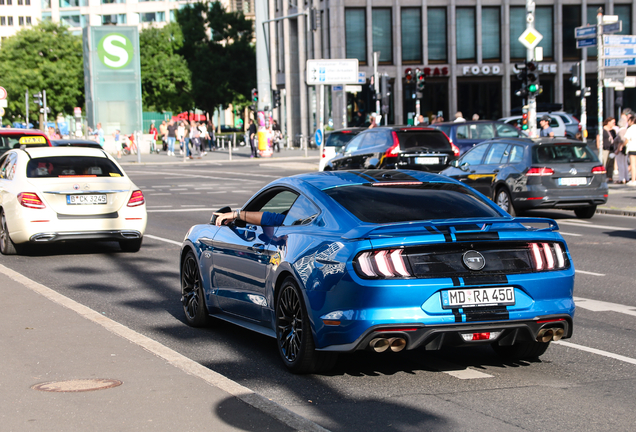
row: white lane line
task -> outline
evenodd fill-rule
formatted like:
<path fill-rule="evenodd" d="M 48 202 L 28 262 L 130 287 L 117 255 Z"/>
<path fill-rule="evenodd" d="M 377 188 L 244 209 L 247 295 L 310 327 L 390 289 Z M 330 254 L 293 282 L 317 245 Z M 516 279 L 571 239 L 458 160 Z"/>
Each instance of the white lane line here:
<path fill-rule="evenodd" d="M 172 193 L 150 193 L 152 194 L 148 194 L 148 196 L 153 196 L 168 195 L 172 195 Z"/>
<path fill-rule="evenodd" d="M 203 205 L 182 205 L 180 206 L 184 208 L 187 207 L 206 207 Z"/>
<path fill-rule="evenodd" d="M 227 193 L 227 191 L 210 191 L 212 192 L 207 192 L 207 194 L 212 194 Z"/>
<path fill-rule="evenodd" d="M 562 235 L 571 236 L 582 236 L 582 234 L 570 233 L 560 231 L 558 232 Z"/>
<path fill-rule="evenodd" d="M 184 192 L 179 195 L 199 195 L 202 193 L 200 192 Z"/>
<path fill-rule="evenodd" d="M 171 208 L 174 206 L 170 205 L 164 205 L 162 206 L 146 206 L 147 209 L 158 208 Z"/>
<path fill-rule="evenodd" d="M 185 188 L 171 188 L 168 190 L 173 191 L 185 191 L 189 189 Z"/>
<path fill-rule="evenodd" d="M 455 371 L 443 371 L 447 374 L 459 379 L 473 379 L 490 378 L 494 376 L 469 368 L 466 369 Z"/>
<path fill-rule="evenodd" d="M 577 226 L 588 228 L 607 229 L 617 231 L 632 231 L 635 229 L 621 227 L 602 225 L 593 225 L 591 224 L 587 225 L 581 222 L 558 221 L 557 223 L 560 225 L 564 225 Z"/>
<path fill-rule="evenodd" d="M 587 274 L 588 275 L 597 276 L 602 277 L 607 275 L 604 274 L 597 273 L 586 271 L 580 270 L 576 270 L 575 268 L 575 273 Z"/>
<path fill-rule="evenodd" d="M 636 316 L 636 307 L 632 306 L 625 305 L 601 301 L 577 297 L 573 297 L 577 308 L 581 308 L 595 312 L 608 312 L 608 311 L 626 314 L 632 316 Z"/>
<path fill-rule="evenodd" d="M 222 390 L 269 415 L 287 425 L 294 430 L 305 431 L 328 432 L 328 430 L 261 395 L 200 364 L 152 339 L 133 330 L 75 301 L 0 264 L 0 272 L 26 287 L 48 299 L 73 311 L 90 321 L 100 325 L 109 331 L 139 346 L 163 359 L 175 367 L 193 376 L 200 378 L 209 384 Z"/>
<path fill-rule="evenodd" d="M 220 171 L 215 171 L 215 173 L 220 174 L 228 174 L 242 176 L 258 177 L 271 178 L 280 178 L 280 176 L 270 175 L 260 174 L 256 174 L 240 172 Z M 208 172 L 210 171 L 199 170 L 193 169 L 195 170 L 187 170 L 190 172 Z"/>
<path fill-rule="evenodd" d="M 167 243 L 174 244 L 181 247 L 182 243 L 173 240 L 167 239 L 160 237 L 147 234 L 144 234 L 144 237 L 147 237 L 155 240 L 162 241 Z"/>
<path fill-rule="evenodd" d="M 228 206 L 233 206 L 238 205 L 235 203 L 231 203 L 227 204 L 219 204 L 219 206 L 214 208 L 192 208 L 170 209 L 165 209 L 147 210 L 147 213 L 170 212 L 184 212 L 205 211 L 209 211 L 213 212 L 218 210 L 223 207 Z"/>
<path fill-rule="evenodd" d="M 552 343 L 570 348 L 576 349 L 587 352 L 603 356 L 621 361 L 632 364 L 636 365 L 636 359 L 605 351 L 576 344 L 560 340 Z"/>

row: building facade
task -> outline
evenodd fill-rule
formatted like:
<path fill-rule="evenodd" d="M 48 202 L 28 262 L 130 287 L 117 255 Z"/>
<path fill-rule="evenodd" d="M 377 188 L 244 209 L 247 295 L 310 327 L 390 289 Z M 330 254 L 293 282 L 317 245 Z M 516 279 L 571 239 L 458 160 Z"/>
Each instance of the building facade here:
<path fill-rule="evenodd" d="M 481 119 L 496 119 L 507 116 L 522 105 L 522 99 L 515 95 L 520 86 L 516 65 L 524 62 L 528 50 L 517 40 L 526 27 L 526 0 L 269 0 L 269 20 L 278 19 L 269 23 L 269 51 L 272 87 L 282 91 L 282 105 L 274 114 L 292 137 L 313 134 L 319 121 L 315 111 L 320 98 L 313 86 L 305 86 L 306 59 L 327 59 L 356 58 L 359 62 L 359 70 L 366 73 L 366 85 L 328 87 L 325 98 L 329 124 L 336 128 L 358 124 L 376 109 L 368 79 L 373 75 L 373 52 L 379 52 L 378 73 L 388 75 L 390 94 L 383 104 L 388 123 L 406 124 L 415 116 L 418 99 L 421 113 L 428 117 L 441 113 L 446 120 L 452 120 L 456 111 L 461 111 L 467 119 L 478 113 Z M 581 0 L 536 0 L 535 28 L 544 36 L 538 46 L 543 48 L 543 61 L 538 64 L 543 92 L 537 99 L 540 108 L 546 104 L 561 104 L 566 111 L 580 114 L 580 99 L 575 96 L 576 88 L 570 81 L 572 66 L 577 62 L 586 61 L 587 86 L 592 87 L 592 96 L 587 98 L 588 123 L 596 123 L 597 103 L 595 87 L 597 82 L 596 48 L 576 49 L 575 28 L 587 24 L 595 24 L 599 6 L 608 15 L 618 15 L 623 24 L 621 34 L 632 34 L 636 11 L 632 0 L 612 0 L 600 3 Z M 622 94 L 606 89 L 604 111 L 615 115 L 618 105 L 636 107 L 636 91 L 627 88 Z M 422 69 L 427 74 L 424 92 L 416 92 L 415 83 L 406 81 L 405 70 Z"/>
<path fill-rule="evenodd" d="M 25 27 L 29 27 L 38 22 L 40 18 L 40 0 L 0 0 L 0 41 L 8 37 L 12 36 L 17 32 Z"/>

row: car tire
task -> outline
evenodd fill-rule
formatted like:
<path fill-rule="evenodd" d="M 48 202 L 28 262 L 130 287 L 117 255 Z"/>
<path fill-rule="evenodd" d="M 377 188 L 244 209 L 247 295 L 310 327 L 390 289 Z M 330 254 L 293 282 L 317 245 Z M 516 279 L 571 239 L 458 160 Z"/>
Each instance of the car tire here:
<path fill-rule="evenodd" d="M 516 216 L 516 212 L 512 203 L 512 200 L 509 193 L 506 188 L 501 187 L 497 191 L 495 195 L 495 203 L 502 209 L 507 212 L 512 216 Z"/>
<path fill-rule="evenodd" d="M 143 237 L 138 239 L 132 240 L 125 240 L 119 241 L 119 244 L 122 251 L 127 252 L 138 252 L 140 249 L 143 241 Z"/>
<path fill-rule="evenodd" d="M 585 219 L 589 219 L 593 217 L 596 212 L 597 205 L 593 205 L 593 206 L 584 207 L 575 209 L 574 211 L 576 216 L 579 218 Z"/>
<path fill-rule="evenodd" d="M 337 360 L 337 353 L 316 352 L 312 334 L 310 321 L 308 317 L 300 289 L 292 277 L 288 277 L 282 284 L 276 299 L 276 338 L 279 353 L 285 365 L 292 373 L 301 374 L 329 371 L 334 366 Z"/>
<path fill-rule="evenodd" d="M 17 254 L 17 249 L 15 245 L 11 239 L 9 234 L 6 222 L 6 217 L 4 211 L 0 211 L 0 252 L 4 255 L 13 255 Z"/>
<path fill-rule="evenodd" d="M 545 353 L 551 342 L 541 342 L 531 341 L 529 342 L 523 342 L 515 344 L 511 346 L 501 346 L 496 343 L 492 344 L 493 349 L 500 357 L 511 360 L 536 359 Z"/>
<path fill-rule="evenodd" d="M 196 258 L 193 252 L 189 251 L 183 261 L 181 271 L 181 288 L 182 294 L 181 299 L 187 324 L 192 327 L 204 327 L 208 325 L 210 321 L 209 313 L 206 307 L 201 275 Z"/>

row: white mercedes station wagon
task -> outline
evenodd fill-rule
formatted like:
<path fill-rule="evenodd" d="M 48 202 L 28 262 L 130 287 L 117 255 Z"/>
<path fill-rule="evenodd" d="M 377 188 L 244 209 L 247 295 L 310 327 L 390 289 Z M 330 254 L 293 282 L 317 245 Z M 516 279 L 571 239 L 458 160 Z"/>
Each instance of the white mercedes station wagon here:
<path fill-rule="evenodd" d="M 65 241 L 118 241 L 123 251 L 135 252 L 140 249 L 147 222 L 147 214 L 143 193 L 126 175 L 117 162 L 108 154 L 101 149 L 74 147 L 50 147 L 12 149 L 0 157 L 0 252 L 6 255 L 17 254 L 24 245 Z"/>

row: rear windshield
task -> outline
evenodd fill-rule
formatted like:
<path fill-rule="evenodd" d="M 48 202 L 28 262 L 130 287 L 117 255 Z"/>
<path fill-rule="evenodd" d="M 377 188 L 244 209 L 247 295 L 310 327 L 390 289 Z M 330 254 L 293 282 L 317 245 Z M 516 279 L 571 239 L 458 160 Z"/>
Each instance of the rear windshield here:
<path fill-rule="evenodd" d="M 398 131 L 397 133 L 401 148 L 402 150 L 417 148 L 425 148 L 431 150 L 447 150 L 451 148 L 450 144 L 448 140 L 441 131 L 435 130 L 431 130 L 429 131 L 410 131 L 406 132 L 402 131 Z"/>
<path fill-rule="evenodd" d="M 50 157 L 35 158 L 30 160 L 27 165 L 27 177 L 34 178 L 75 177 L 123 177 L 123 173 L 119 169 L 111 160 L 101 157 L 79 156 L 54 156 Z"/>
<path fill-rule="evenodd" d="M 329 189 L 324 192 L 344 207 L 361 221 L 371 223 L 388 223 L 456 218 L 501 217 L 501 215 L 481 198 L 463 186 L 449 183 L 426 183 L 421 185 L 409 186 L 380 186 L 362 185 L 348 186 Z"/>
<path fill-rule="evenodd" d="M 553 163 L 591 162 L 598 162 L 598 159 L 594 152 L 585 144 L 570 144 L 565 143 L 561 144 L 534 146 L 532 150 L 532 161 L 534 164 Z"/>
<path fill-rule="evenodd" d="M 334 132 L 330 133 L 326 141 L 325 146 L 331 147 L 332 146 L 344 146 L 360 132 L 356 131 L 354 132 Z"/>

